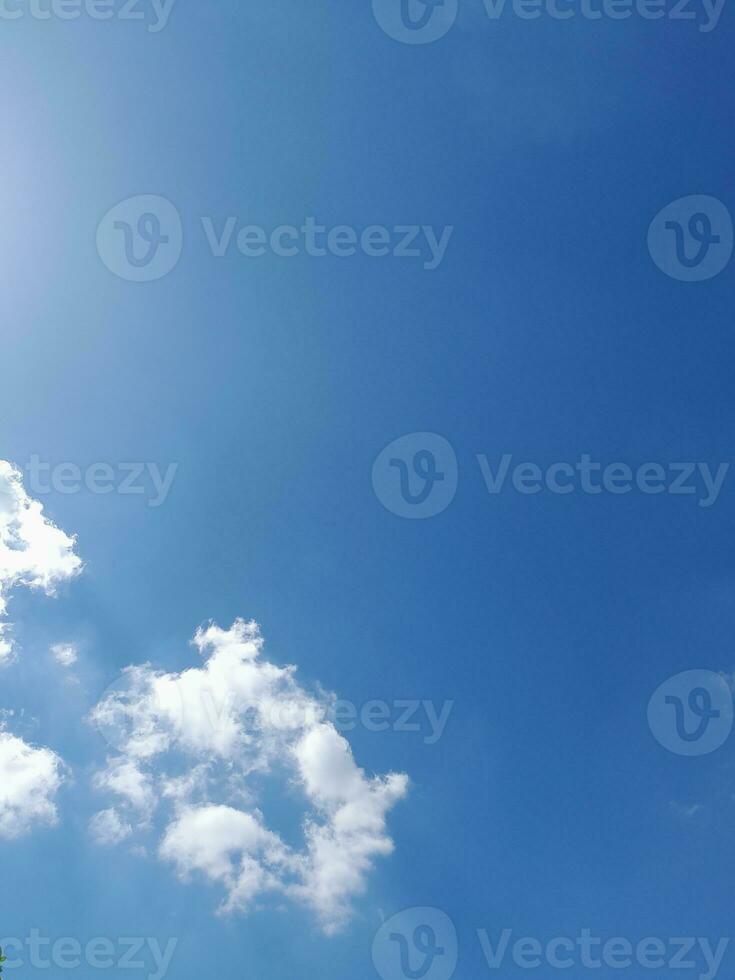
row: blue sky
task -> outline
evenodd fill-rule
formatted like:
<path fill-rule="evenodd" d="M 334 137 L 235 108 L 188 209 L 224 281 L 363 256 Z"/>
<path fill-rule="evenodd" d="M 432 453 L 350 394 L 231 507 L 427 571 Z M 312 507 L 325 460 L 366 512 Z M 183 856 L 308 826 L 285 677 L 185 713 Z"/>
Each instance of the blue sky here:
<path fill-rule="evenodd" d="M 488 970 L 476 930 L 548 939 L 589 929 L 604 937 L 729 937 L 735 815 L 733 736 L 714 752 L 688 759 L 657 741 L 647 721 L 648 700 L 666 679 L 690 670 L 729 674 L 735 671 L 732 537 L 735 474 L 727 473 L 711 506 L 696 468 L 691 493 L 642 493 L 634 479 L 641 465 L 682 463 L 717 469 L 732 460 L 732 271 L 725 225 L 717 224 L 724 267 L 705 282 L 682 282 L 673 250 L 659 269 L 646 244 L 650 224 L 673 200 L 704 194 L 733 214 L 732 14 L 726 5 L 712 31 L 700 5 L 694 19 L 628 20 L 573 18 L 489 16 L 481 0 L 460 0 L 455 23 L 433 43 L 405 44 L 382 31 L 370 4 L 178 0 L 161 31 L 148 20 L 37 19 L 27 3 L 7 2 L 24 15 L 0 22 L 0 79 L 8 96 L 2 142 L 0 457 L 22 470 L 27 491 L 75 542 L 83 570 L 59 577 L 54 598 L 6 573 L 3 583 L 14 650 L 0 676 L 6 735 L 57 755 L 66 768 L 54 800 L 59 820 L 33 819 L 21 834 L 1 839 L 0 937 L 147 937 L 179 939 L 167 976 L 374 978 L 371 946 L 382 921 L 407 908 L 437 907 L 452 919 L 460 945 L 455 977 L 478 978 Z M 326 690 L 354 703 L 412 701 L 454 705 L 436 741 L 423 714 L 421 731 L 354 729 L 347 737 L 365 781 L 406 773 L 409 788 L 383 816 L 394 853 L 372 856 L 340 930 L 326 936 L 313 902 L 274 890 L 245 910 L 216 914 L 229 888 L 196 872 L 187 884 L 157 852 L 179 810 L 120 811 L 132 833 L 114 847 L 95 842 L 89 820 L 118 803 L 94 778 L 118 757 L 88 718 L 128 664 L 174 675 L 204 662 L 189 640 L 210 619 L 226 631 L 239 618 L 260 623 L 268 663 L 298 666 L 295 684 L 317 702 Z M 96 238 L 113 206 L 142 194 L 171 201 L 181 221 L 183 248 L 172 270 L 153 282 L 135 282 L 107 268 Z M 416 521 L 390 511 L 400 467 L 389 465 L 374 485 L 374 462 L 392 441 L 417 432 L 441 435 L 457 462 L 457 490 L 444 510 Z M 629 466 L 634 480 L 628 493 L 550 492 L 488 491 L 477 455 L 496 472 L 504 453 L 540 468 L 590 459 Z M 303 855 L 303 814 L 326 810 L 277 754 L 230 807 L 262 811 L 266 827 Z M 279 254 L 244 256 L 233 242 L 243 226 L 300 228 L 311 215 L 324 227 L 355 229 L 355 255 Z M 54 467 L 108 464 L 115 472 L 113 493 L 32 491 L 28 467 L 34 457 Z M 435 269 L 424 232 L 416 233 L 420 256 L 367 255 L 360 234 L 383 227 L 392 252 L 401 226 L 453 231 Z M 166 498 L 120 492 L 121 465 L 136 463 L 177 468 Z M 209 743 L 186 753 L 178 743 L 141 764 L 154 784 L 217 756 Z M 225 256 L 214 256 L 201 219 L 220 233 L 231 216 L 237 225 Z M 242 779 L 242 757 L 219 755 L 215 766 Z M 77 663 L 60 666 L 50 647 L 73 643 Z M 94 978 L 100 971 L 85 963 L 60 974 Z M 453 458 L 436 455 L 448 480 Z M 528 973 L 508 960 L 503 975 Z"/>

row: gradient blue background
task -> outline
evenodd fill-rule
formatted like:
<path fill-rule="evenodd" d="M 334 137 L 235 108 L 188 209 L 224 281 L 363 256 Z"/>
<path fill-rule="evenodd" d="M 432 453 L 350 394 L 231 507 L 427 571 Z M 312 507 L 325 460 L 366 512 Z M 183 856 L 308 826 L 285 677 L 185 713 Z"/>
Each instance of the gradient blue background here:
<path fill-rule="evenodd" d="M 687 22 L 489 21 L 479 0 L 463 0 L 455 29 L 426 48 L 398 44 L 378 29 L 367 2 L 179 1 L 164 32 L 151 35 L 138 23 L 0 21 L 0 81 L 5 94 L 0 199 L 1 456 L 25 466 L 32 453 L 52 462 L 149 461 L 180 464 L 173 492 L 159 510 L 137 497 L 51 494 L 43 500 L 53 519 L 77 535 L 87 571 L 55 601 L 19 593 L 9 606 L 24 660 L 1 678 L 3 703 L 39 720 L 24 733 L 63 754 L 76 779 L 61 795 L 62 825 L 1 847 L 0 934 L 23 936 L 34 926 L 51 936 L 180 936 L 170 978 L 371 978 L 371 941 L 384 913 L 433 904 L 450 914 L 461 938 L 460 980 L 485 975 L 476 928 L 549 938 L 589 927 L 605 936 L 730 936 L 735 829 L 735 741 L 704 759 L 681 759 L 658 746 L 645 724 L 647 699 L 663 679 L 686 668 L 733 669 L 733 473 L 715 507 L 703 509 L 687 496 L 487 495 L 473 455 L 509 453 L 544 464 L 589 453 L 604 461 L 730 460 L 732 453 L 733 264 L 712 282 L 686 285 L 663 276 L 646 253 L 646 229 L 659 208 L 684 194 L 711 193 L 733 208 L 732 10 L 709 35 Z M 354 701 L 419 697 L 457 701 L 446 735 L 432 747 L 413 734 L 356 732 L 351 740 L 358 762 L 370 771 L 406 770 L 414 788 L 388 818 L 397 853 L 379 864 L 348 932 L 326 940 L 299 909 L 218 920 L 216 889 L 178 883 L 167 866 L 90 845 L 85 822 L 100 803 L 87 784 L 106 747 L 81 719 L 124 664 L 147 660 L 175 670 L 195 661 L 186 641 L 204 618 L 228 625 L 238 614 L 261 622 L 271 657 Z M 210 256 L 199 217 L 231 215 L 269 227 L 315 215 L 325 224 L 454 224 L 447 258 L 433 273 L 410 259 Z M 460 458 L 460 486 L 452 507 L 430 521 L 403 521 L 385 512 L 371 490 L 371 462 L 392 438 L 423 429 L 444 434 Z M 97 223 L 117 201 L 146 192 L 175 201 L 184 221 L 185 249 L 173 275 L 141 286 L 112 277 L 94 250 Z M 79 688 L 68 688 L 47 660 L 47 643 L 74 637 L 82 644 Z M 671 803 L 704 807 L 685 820 Z"/>

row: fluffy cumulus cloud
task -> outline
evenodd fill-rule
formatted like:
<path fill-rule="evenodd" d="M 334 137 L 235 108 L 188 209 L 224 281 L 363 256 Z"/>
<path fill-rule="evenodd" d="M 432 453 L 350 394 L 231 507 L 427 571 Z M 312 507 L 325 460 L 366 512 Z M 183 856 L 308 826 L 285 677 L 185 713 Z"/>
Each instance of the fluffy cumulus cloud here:
<path fill-rule="evenodd" d="M 56 644 L 51 647 L 51 652 L 58 664 L 63 667 L 70 667 L 77 663 L 78 657 L 77 647 L 73 644 L 65 643 L 63 644 Z"/>
<path fill-rule="evenodd" d="M 4 730 L 0 730 L 0 839 L 13 839 L 23 835 L 37 825 L 54 825 L 57 820 L 56 795 L 64 779 L 64 766 L 60 758 L 48 748 L 36 748 Z"/>
<path fill-rule="evenodd" d="M 280 890 L 284 874 L 296 870 L 296 860 L 277 835 L 266 829 L 260 815 L 220 804 L 185 806 L 167 829 L 159 850 L 161 857 L 175 864 L 182 878 L 186 879 L 198 871 L 212 881 L 221 883 L 226 887 L 227 898 L 223 906 L 225 910 L 246 909 L 262 892 Z"/>
<path fill-rule="evenodd" d="M 111 807 L 96 813 L 90 821 L 90 831 L 93 838 L 100 845 L 112 845 L 119 844 L 133 833 L 133 827 L 123 819 L 115 808 Z"/>
<path fill-rule="evenodd" d="M 96 788 L 113 794 L 139 814 L 145 817 L 151 814 L 155 807 L 156 800 L 152 780 L 149 774 L 143 771 L 133 762 L 121 756 L 110 761 L 106 769 L 96 774 L 94 781 Z"/>
<path fill-rule="evenodd" d="M 74 550 L 75 540 L 50 522 L 44 515 L 42 505 L 28 496 L 24 489 L 20 472 L 7 462 L 0 459 L 0 668 L 14 660 L 15 653 L 6 618 L 8 600 L 13 589 L 19 586 L 42 590 L 51 596 L 59 583 L 76 575 L 82 566 Z M 0 723 L 0 839 L 15 839 L 39 825 L 54 825 L 57 820 L 56 795 L 65 778 L 63 761 L 49 748 L 35 747 L 9 732 Z"/>
<path fill-rule="evenodd" d="M 6 616 L 8 598 L 13 588 L 20 586 L 43 590 L 51 596 L 59 583 L 76 575 L 81 567 L 81 561 L 74 551 L 75 540 L 53 524 L 44 515 L 42 505 L 28 496 L 23 486 L 21 473 L 6 461 L 0 459 L 0 620 Z M 0 621 L 0 665 L 13 660 L 14 652 L 7 624 Z"/>
<path fill-rule="evenodd" d="M 385 824 L 388 811 L 407 793 L 406 775 L 368 776 L 356 763 L 349 745 L 327 718 L 331 696 L 308 694 L 295 680 L 295 667 L 274 665 L 262 657 L 263 641 L 257 625 L 239 620 L 227 631 L 213 625 L 197 632 L 194 642 L 204 662 L 175 674 L 158 671 L 148 664 L 128 668 L 92 712 L 91 719 L 116 751 L 95 779 L 97 789 L 114 797 L 116 806 L 95 816 L 92 830 L 101 843 L 127 839 L 129 826 L 145 833 L 159 814 L 164 825 L 157 853 L 186 880 L 199 875 L 224 889 L 223 911 L 246 911 L 268 899 L 286 896 L 313 909 L 326 933 L 338 932 L 351 917 L 353 900 L 363 892 L 374 861 L 394 849 Z M 265 778 L 284 778 L 289 805 L 297 801 L 303 812 L 299 840 L 289 842 L 267 825 L 258 803 Z"/>

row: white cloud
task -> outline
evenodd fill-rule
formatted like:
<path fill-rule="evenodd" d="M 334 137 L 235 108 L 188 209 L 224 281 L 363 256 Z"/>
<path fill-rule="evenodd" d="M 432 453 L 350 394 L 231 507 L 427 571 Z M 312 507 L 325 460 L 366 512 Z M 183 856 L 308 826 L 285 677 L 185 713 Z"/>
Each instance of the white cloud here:
<path fill-rule="evenodd" d="M 89 826 L 92 837 L 100 845 L 112 845 L 120 843 L 132 834 L 132 826 L 121 818 L 116 808 L 110 808 L 99 812 L 92 817 Z"/>
<path fill-rule="evenodd" d="M 310 696 L 295 680 L 295 667 L 279 667 L 262 658 L 263 641 L 257 624 L 237 620 L 228 631 L 213 625 L 196 633 L 194 642 L 205 662 L 176 674 L 158 671 L 148 664 L 127 668 L 119 681 L 92 711 L 91 719 L 120 752 L 96 778 L 97 786 L 127 798 L 127 805 L 150 814 L 159 801 L 169 808 L 168 822 L 159 849 L 159 857 L 174 864 L 182 878 L 197 872 L 225 887 L 224 911 L 249 910 L 259 896 L 276 891 L 313 908 L 327 934 L 341 929 L 351 917 L 353 899 L 364 891 L 374 859 L 389 854 L 394 847 L 386 829 L 386 814 L 407 791 L 408 779 L 400 774 L 369 778 L 356 764 L 348 743 L 327 719 L 328 695 Z M 304 804 L 301 846 L 289 845 L 267 827 L 256 803 L 258 786 L 266 776 L 286 775 L 292 800 L 299 791 Z"/>
<path fill-rule="evenodd" d="M 75 644 L 66 644 L 56 644 L 51 647 L 51 651 L 57 663 L 64 667 L 71 667 L 78 661 L 78 653 Z"/>
<path fill-rule="evenodd" d="M 143 818 L 143 822 L 149 818 L 155 808 L 157 801 L 150 775 L 142 771 L 135 762 L 122 757 L 117 757 L 109 761 L 106 769 L 96 774 L 94 780 L 95 788 L 115 794 L 130 805 Z"/>
<path fill-rule="evenodd" d="M 28 496 L 24 489 L 20 472 L 7 461 L 0 460 L 0 619 L 6 616 L 9 593 L 17 586 L 40 589 L 52 596 L 59 583 L 76 575 L 81 568 L 81 560 L 74 552 L 75 540 L 53 524 L 44 515 L 42 505 Z M 13 645 L 8 633 L 6 623 L 0 622 L 0 665 L 9 663 L 14 657 Z"/>
<path fill-rule="evenodd" d="M 185 807 L 167 829 L 159 850 L 160 857 L 174 863 L 182 877 L 186 879 L 195 871 L 201 872 L 212 881 L 224 883 L 229 898 L 223 907 L 226 911 L 238 908 L 244 911 L 261 891 L 280 889 L 282 872 L 294 863 L 285 846 L 278 836 L 264 828 L 259 814 L 246 813 L 226 805 L 206 805 L 195 807 Z"/>
<path fill-rule="evenodd" d="M 64 779 L 64 763 L 54 752 L 47 748 L 36 748 L 5 731 L 0 731 L 0 838 L 13 839 L 30 831 L 35 824 L 52 825 L 57 822 L 56 795 Z"/>
<path fill-rule="evenodd" d="M 351 913 L 350 898 L 364 891 L 365 880 L 375 857 L 389 855 L 393 849 L 393 842 L 386 834 L 386 813 L 407 793 L 408 781 L 404 774 L 392 774 L 384 778 L 367 779 L 363 771 L 356 766 L 347 741 L 329 724 L 321 724 L 306 733 L 296 746 L 294 752 L 307 793 L 322 820 L 312 819 L 307 823 L 308 859 L 305 866 L 303 884 L 296 886 L 296 892 L 317 910 L 328 933 L 336 932 L 346 923 Z"/>
<path fill-rule="evenodd" d="M 678 816 L 686 819 L 690 819 L 698 815 L 704 808 L 702 804 L 683 804 L 677 801 L 671 801 L 670 806 L 673 812 Z"/>

